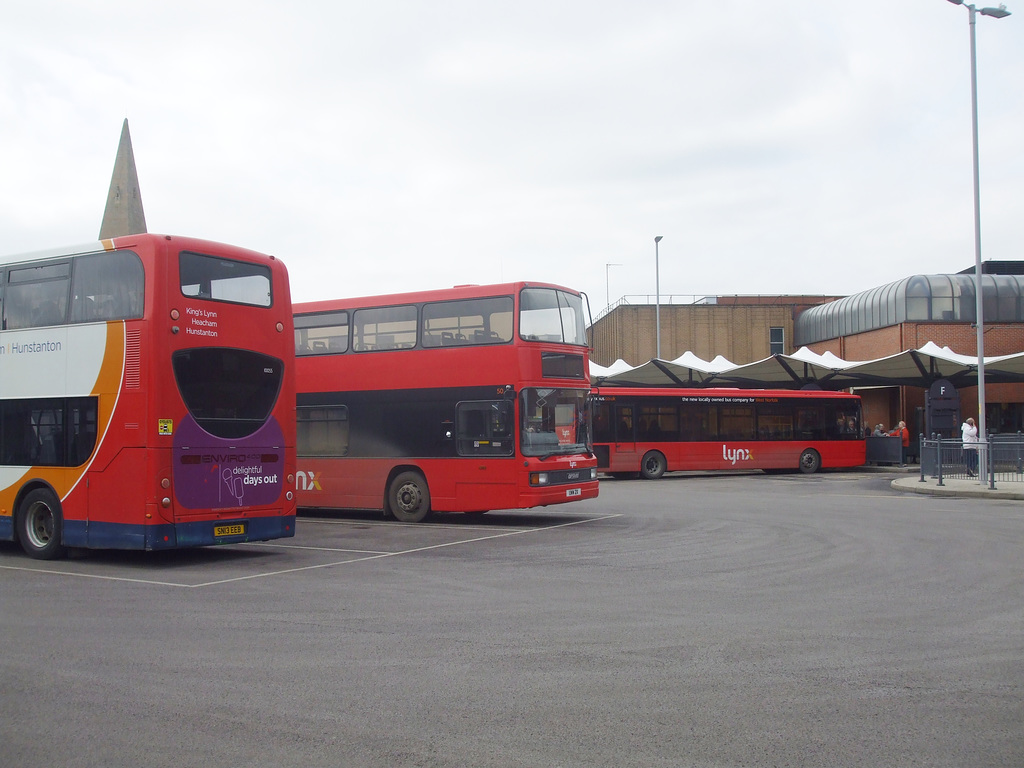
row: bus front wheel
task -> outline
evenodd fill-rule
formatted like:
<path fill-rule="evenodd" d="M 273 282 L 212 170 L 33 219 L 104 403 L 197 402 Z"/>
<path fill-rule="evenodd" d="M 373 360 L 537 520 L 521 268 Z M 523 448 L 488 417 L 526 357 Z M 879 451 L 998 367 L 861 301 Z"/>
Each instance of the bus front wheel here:
<path fill-rule="evenodd" d="M 424 477 L 419 472 L 407 471 L 397 475 L 390 484 L 388 492 L 388 503 L 391 514 L 399 521 L 409 523 L 417 523 L 423 521 L 428 515 L 430 511 L 430 496 L 428 487 Z"/>
<path fill-rule="evenodd" d="M 806 474 L 812 474 L 818 471 L 821 466 L 821 459 L 820 455 L 817 451 L 808 448 L 801 453 L 799 461 L 799 467 L 801 471 Z"/>
<path fill-rule="evenodd" d="M 657 451 L 649 451 L 643 457 L 641 464 L 641 476 L 645 479 L 651 480 L 661 478 L 666 470 L 666 460 L 664 455 Z"/>
<path fill-rule="evenodd" d="M 63 520 L 59 500 L 53 492 L 45 488 L 37 488 L 26 495 L 18 509 L 16 524 L 19 541 L 24 551 L 32 558 L 44 560 L 54 559 L 63 554 L 62 536 Z"/>

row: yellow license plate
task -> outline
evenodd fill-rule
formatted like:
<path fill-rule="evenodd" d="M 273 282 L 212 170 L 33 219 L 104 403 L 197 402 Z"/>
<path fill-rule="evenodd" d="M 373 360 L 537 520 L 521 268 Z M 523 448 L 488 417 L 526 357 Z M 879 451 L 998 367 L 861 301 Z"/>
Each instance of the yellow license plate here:
<path fill-rule="evenodd" d="M 246 525 L 243 523 L 240 524 L 220 525 L 214 527 L 214 537 L 220 537 L 243 535 L 246 531 Z"/>

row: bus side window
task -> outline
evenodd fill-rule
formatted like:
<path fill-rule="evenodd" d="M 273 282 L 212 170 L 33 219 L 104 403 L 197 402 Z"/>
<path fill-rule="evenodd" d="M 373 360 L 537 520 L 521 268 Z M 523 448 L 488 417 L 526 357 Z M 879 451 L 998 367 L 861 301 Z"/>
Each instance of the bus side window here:
<path fill-rule="evenodd" d="M 0 439 L 0 463 L 18 466 L 78 466 L 84 463 L 95 445 L 96 425 L 96 397 L 7 400 L 0 403 Z"/>
<path fill-rule="evenodd" d="M 440 336 L 440 346 L 496 344 L 510 341 L 512 336 L 513 299 L 510 295 L 485 298 L 434 302 L 423 305 L 423 345 L 428 347 L 427 336 Z"/>
<path fill-rule="evenodd" d="M 511 455 L 514 447 L 511 430 L 513 416 L 512 403 L 503 401 L 462 402 L 457 405 L 457 451 L 459 455 Z"/>
<path fill-rule="evenodd" d="M 347 456 L 349 449 L 349 417 L 347 405 L 325 407 L 314 407 L 300 406 L 297 410 L 297 451 L 299 456 Z"/>
<path fill-rule="evenodd" d="M 68 419 L 67 423 L 68 441 L 66 466 L 80 466 L 87 461 L 95 446 L 97 430 L 97 401 L 95 397 L 70 399 L 68 403 Z"/>
<path fill-rule="evenodd" d="M 353 314 L 354 338 L 353 347 L 355 351 L 364 351 L 385 350 L 414 347 L 418 337 L 418 308 L 414 305 L 401 305 L 392 307 L 373 308 L 356 310 Z"/>
<path fill-rule="evenodd" d="M 809 439 L 820 440 L 825 438 L 825 431 L 822 427 L 822 415 L 818 408 L 802 408 L 797 411 L 797 436 L 802 439 Z"/>
<path fill-rule="evenodd" d="M 63 415 L 62 409 L 55 407 L 51 407 L 38 410 L 37 421 L 37 432 L 40 446 L 37 463 L 42 466 L 62 466 L 64 462 L 64 448 Z"/>
<path fill-rule="evenodd" d="M 295 342 L 296 354 L 301 356 L 342 353 L 348 351 L 348 334 L 349 328 L 347 311 L 309 315 L 296 315 L 295 320 Z"/>
<path fill-rule="evenodd" d="M 8 281 L 5 286 L 4 328 L 10 330 L 24 328 L 49 326 L 64 324 L 67 315 L 68 289 L 70 265 L 67 261 L 60 263 L 13 269 L 8 272 Z"/>
<path fill-rule="evenodd" d="M 595 442 L 614 442 L 614 436 L 612 428 L 611 407 L 609 403 L 605 402 L 598 402 L 596 406 L 594 413 L 593 429 Z"/>
<path fill-rule="evenodd" d="M 84 256 L 75 260 L 72 281 L 72 302 L 70 322 L 75 323 L 139 318 L 143 316 L 144 270 L 138 256 L 130 251 L 113 251 Z"/>
<path fill-rule="evenodd" d="M 0 403 L 0 422 L 3 426 L 2 432 L 3 448 L 1 456 L 3 465 L 29 466 L 34 464 L 40 449 L 39 439 L 31 420 L 31 411 L 23 401 L 9 400 Z"/>
<path fill-rule="evenodd" d="M 718 414 L 718 406 L 710 404 L 696 403 L 682 406 L 680 418 L 680 439 L 685 442 L 710 441 L 719 439 Z"/>

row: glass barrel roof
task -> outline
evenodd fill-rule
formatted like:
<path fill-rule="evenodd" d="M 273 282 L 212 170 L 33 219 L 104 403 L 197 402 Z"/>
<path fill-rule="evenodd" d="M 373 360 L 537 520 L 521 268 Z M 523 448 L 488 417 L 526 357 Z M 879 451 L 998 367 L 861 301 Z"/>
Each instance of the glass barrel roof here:
<path fill-rule="evenodd" d="M 809 308 L 795 320 L 794 341 L 798 347 L 829 339 L 856 334 L 905 322 L 973 323 L 976 319 L 975 278 L 974 274 L 941 274 L 937 275 L 916 275 L 828 303 Z M 1023 322 L 1024 275 L 983 274 L 984 322 Z"/>

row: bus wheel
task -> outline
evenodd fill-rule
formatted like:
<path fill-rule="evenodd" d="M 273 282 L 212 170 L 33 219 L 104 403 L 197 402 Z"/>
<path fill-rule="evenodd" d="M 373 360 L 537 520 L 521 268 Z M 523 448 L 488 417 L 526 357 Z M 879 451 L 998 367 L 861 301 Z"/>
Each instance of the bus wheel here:
<path fill-rule="evenodd" d="M 801 453 L 799 461 L 799 467 L 802 473 L 812 474 L 818 471 L 821 466 L 821 458 L 819 453 L 813 449 L 808 448 Z"/>
<path fill-rule="evenodd" d="M 51 490 L 44 488 L 37 488 L 26 495 L 19 507 L 16 520 L 16 527 L 20 543 L 25 552 L 32 558 L 46 560 L 57 558 L 65 552 L 62 543 L 62 529 L 63 523 L 59 500 Z"/>
<path fill-rule="evenodd" d="M 430 512 L 430 497 L 428 487 L 424 477 L 419 472 L 407 471 L 399 474 L 392 480 L 388 492 L 388 503 L 391 514 L 399 521 L 409 523 L 415 523 L 423 521 Z"/>
<path fill-rule="evenodd" d="M 666 472 L 666 460 L 663 454 L 657 451 L 649 451 L 643 457 L 641 464 L 641 476 L 645 479 L 651 480 L 660 478 Z"/>

